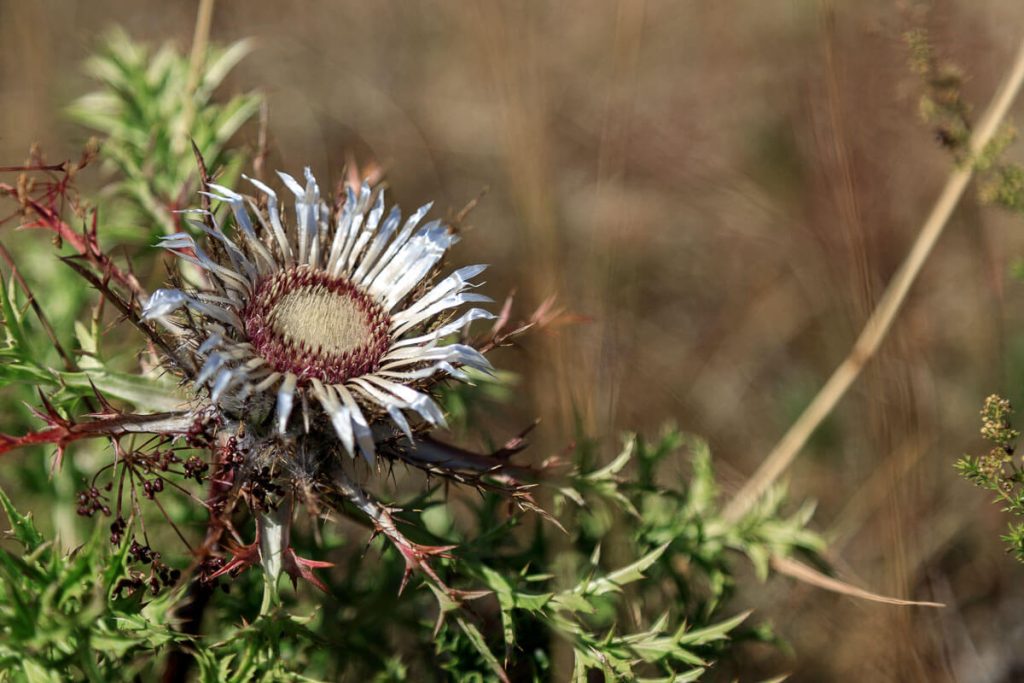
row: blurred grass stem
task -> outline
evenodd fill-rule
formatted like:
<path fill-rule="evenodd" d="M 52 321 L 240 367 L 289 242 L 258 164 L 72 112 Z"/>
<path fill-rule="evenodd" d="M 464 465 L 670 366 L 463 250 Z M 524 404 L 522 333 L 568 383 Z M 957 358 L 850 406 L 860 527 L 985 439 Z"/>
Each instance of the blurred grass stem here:
<path fill-rule="evenodd" d="M 970 162 L 954 169 L 906 258 L 888 285 L 849 353 L 818 393 L 724 510 L 725 519 L 735 521 L 742 517 L 785 471 L 790 466 L 816 429 L 832 411 L 879 348 L 916 279 L 959 202 L 974 173 L 974 165 Z M 970 160 L 977 159 L 994 137 L 1024 82 L 1024 41 L 1017 52 L 1011 69 L 980 121 L 969 143 Z"/>
<path fill-rule="evenodd" d="M 201 80 L 210 34 L 214 5 L 214 0 L 200 0 L 197 15 L 189 61 L 189 70 L 186 90 L 184 94 L 186 106 L 184 116 L 182 120 L 182 128 L 175 140 L 175 144 L 179 146 L 178 152 L 183 152 L 186 148 L 186 144 L 191 138 L 189 134 L 195 113 L 195 94 Z"/>

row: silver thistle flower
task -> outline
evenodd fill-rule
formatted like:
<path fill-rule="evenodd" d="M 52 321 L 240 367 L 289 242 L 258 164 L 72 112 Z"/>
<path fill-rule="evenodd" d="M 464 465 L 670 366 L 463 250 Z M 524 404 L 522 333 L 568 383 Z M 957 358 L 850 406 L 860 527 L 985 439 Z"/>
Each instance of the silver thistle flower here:
<path fill-rule="evenodd" d="M 161 245 L 195 268 L 183 269 L 197 284 L 147 293 L 132 273 L 121 269 L 100 247 L 94 214 L 91 229 L 79 234 L 61 219 L 53 197 L 29 205 L 40 225 L 56 232 L 79 252 L 65 261 L 146 337 L 152 350 L 200 396 L 192 405 L 158 414 L 129 414 L 116 408 L 93 386 L 98 409 L 82 421 L 67 417 L 42 396 L 43 429 L 20 436 L 0 435 L 0 454 L 29 444 L 54 443 L 58 466 L 65 447 L 81 439 L 106 438 L 112 442 L 118 459 L 105 472 L 120 480 L 111 503 L 118 512 L 111 539 L 129 534 L 132 522 L 120 516 L 126 494 L 133 514 L 139 511 L 136 481 L 142 481 L 142 497 L 151 498 L 163 489 L 163 477 L 179 445 L 198 451 L 179 464 L 185 480 L 210 481 L 204 504 L 210 515 L 202 545 L 192 549 L 197 585 L 262 564 L 273 592 L 280 572 L 327 589 L 312 571 L 330 563 L 299 557 L 289 543 L 294 511 L 299 504 L 312 516 L 326 516 L 325 510 L 362 517 L 400 552 L 407 566 L 403 585 L 415 571 L 452 601 L 474 597 L 446 585 L 430 562 L 450 556 L 451 545 L 419 545 L 399 530 L 398 508 L 379 501 L 360 482 L 348 462 L 359 451 L 370 461 L 401 462 L 448 481 L 504 495 L 512 505 L 548 516 L 534 501 L 531 488 L 562 465 L 552 457 L 535 467 L 510 462 L 523 447 L 532 424 L 491 454 L 476 453 L 433 439 L 429 429 L 444 425 L 444 415 L 430 392 L 443 379 L 469 380 L 465 368 L 491 371 L 483 353 L 562 316 L 549 299 L 526 320 L 510 324 L 511 297 L 486 333 L 459 344 L 470 322 L 496 317 L 477 307 L 457 313 L 466 304 L 491 300 L 470 291 L 483 266 L 470 266 L 438 278 L 439 263 L 457 236 L 438 220 L 419 226 L 430 205 L 422 207 L 404 222 L 397 208 L 385 215 L 384 192 L 352 185 L 332 209 L 322 200 L 316 181 L 308 170 L 306 188 L 282 173 L 283 184 L 295 195 L 294 210 L 286 219 L 273 189 L 255 180 L 256 199 L 207 182 L 205 164 L 196 152 L 206 196 L 192 223 L 208 237 L 200 242 L 184 232 L 162 238 Z M 256 520 L 256 539 L 245 546 L 231 517 L 243 504 Z M 210 200 L 227 204 L 234 227 L 225 230 L 210 207 Z M 107 499 L 94 487 L 88 515 Z M 136 434 L 152 435 L 139 444 L 124 438 Z"/>
<path fill-rule="evenodd" d="M 307 167 L 305 189 L 290 175 L 278 173 L 295 198 L 293 216 L 286 219 L 275 191 L 260 181 L 246 178 L 261 192 L 263 205 L 228 188 L 210 183 L 208 197 L 229 204 L 236 228 L 234 239 L 208 210 L 195 211 L 205 219 L 189 221 L 209 236 L 209 253 L 189 234 L 179 233 L 163 238 L 160 245 L 203 271 L 206 283 L 194 289 L 159 289 L 150 296 L 143 310 L 143 319 L 157 319 L 177 335 L 195 367 L 194 388 L 209 390 L 210 400 L 230 415 L 258 419 L 275 410 L 277 432 L 308 431 L 319 410 L 327 417 L 346 452 L 354 457 L 357 450 L 372 464 L 375 457 L 375 429 L 392 425 L 413 440 L 408 414 L 430 426 L 445 426 L 444 414 L 428 391 L 441 378 L 468 379 L 461 367 L 490 372 L 490 364 L 479 351 L 467 345 L 444 341 L 476 320 L 495 317 L 483 308 L 471 308 L 455 318 L 452 309 L 491 299 L 470 291 L 485 265 L 467 266 L 436 281 L 437 264 L 458 237 L 438 219 L 419 226 L 431 205 L 420 207 L 404 222 L 397 206 L 385 214 L 384 192 L 364 184 L 357 193 L 348 187 L 344 203 L 335 212 L 322 200 L 318 184 Z M 301 427 L 292 417 L 296 403 L 301 407 Z"/>

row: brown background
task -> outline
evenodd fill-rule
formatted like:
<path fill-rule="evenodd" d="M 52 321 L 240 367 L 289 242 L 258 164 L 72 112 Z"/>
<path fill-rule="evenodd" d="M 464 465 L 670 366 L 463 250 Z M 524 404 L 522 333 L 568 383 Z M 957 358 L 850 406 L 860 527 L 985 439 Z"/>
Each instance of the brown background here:
<path fill-rule="evenodd" d="M 667 418 L 710 440 L 725 480 L 737 485 L 757 464 L 841 359 L 912 240 L 950 168 L 950 161 L 916 113 L 920 84 L 909 68 L 903 31 L 927 27 L 940 53 L 968 73 L 966 95 L 979 111 L 993 92 L 1024 29 L 1024 7 L 1018 0 L 669 2 L 309 2 L 254 0 L 217 4 L 213 40 L 256 39 L 256 48 L 224 86 L 225 93 L 258 87 L 269 100 L 272 163 L 297 173 L 307 163 L 320 175 L 338 177 L 347 151 L 385 163 L 397 200 L 410 207 L 432 197 L 442 211 L 455 210 L 489 186 L 454 260 L 493 263 L 486 291 L 497 298 L 517 286 L 524 309 L 551 294 L 591 322 L 530 340 L 523 352 L 505 352 L 497 361 L 522 373 L 511 416 L 493 425 L 500 434 L 542 415 L 533 454 L 538 459 L 571 441 L 573 412 L 612 449 L 620 430 L 655 431 Z M 1013 681 L 1024 674 L 1021 568 L 1005 555 L 998 539 L 1004 521 L 983 493 L 958 480 L 951 463 L 964 450 L 979 450 L 977 412 L 984 395 L 998 390 L 1015 397 L 1024 355 L 1024 286 L 1008 277 L 1009 264 L 1024 253 L 1021 218 L 980 207 L 970 191 L 879 354 L 791 471 L 794 495 L 818 499 L 817 526 L 833 540 L 834 560 L 844 578 L 892 595 L 946 602 L 944 611 L 868 605 L 776 579 L 741 593 L 793 644 L 795 656 L 750 648 L 750 674 L 794 670 L 794 680 Z M 91 87 L 79 67 L 105 28 L 119 22 L 136 38 L 188 46 L 196 11 L 192 2 L 0 0 L 0 165 L 19 163 L 31 141 L 41 141 L 51 158 L 75 156 L 87 134 L 66 120 L 61 108 Z M 252 144 L 256 131 L 246 128 L 240 142 Z"/>

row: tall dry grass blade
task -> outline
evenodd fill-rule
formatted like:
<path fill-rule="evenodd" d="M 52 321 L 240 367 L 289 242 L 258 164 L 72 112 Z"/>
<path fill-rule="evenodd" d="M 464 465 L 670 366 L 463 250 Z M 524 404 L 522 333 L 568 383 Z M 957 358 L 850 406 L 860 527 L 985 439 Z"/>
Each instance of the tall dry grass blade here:
<path fill-rule="evenodd" d="M 199 4 L 190 55 L 189 66 L 189 75 L 187 89 L 188 94 L 194 93 L 198 86 L 201 77 L 210 35 L 214 5 L 214 0 L 201 0 Z"/>
<path fill-rule="evenodd" d="M 792 463 L 813 433 L 845 394 L 879 347 L 973 175 L 973 164 L 967 163 L 953 171 L 906 258 L 890 282 L 849 353 L 810 403 L 724 510 L 725 519 L 734 521 L 743 516 L 760 497 Z M 1024 42 L 1021 43 L 1009 73 L 987 109 L 969 143 L 970 157 L 975 159 L 992 140 L 1024 82 Z"/>
<path fill-rule="evenodd" d="M 174 142 L 178 152 L 185 151 L 187 143 L 191 140 L 190 132 L 195 113 L 195 106 L 194 95 L 199 86 L 203 71 L 212 22 L 215 0 L 200 0 L 198 8 L 190 54 L 188 78 L 184 96 L 186 105 L 182 123 Z"/>
<path fill-rule="evenodd" d="M 907 600 L 881 595 L 828 576 L 809 566 L 791 558 L 779 557 L 772 557 L 771 564 L 772 568 L 777 572 L 804 583 L 836 593 L 879 603 L 902 606 L 920 606 L 938 608 L 945 607 L 945 604 L 936 602 Z"/>

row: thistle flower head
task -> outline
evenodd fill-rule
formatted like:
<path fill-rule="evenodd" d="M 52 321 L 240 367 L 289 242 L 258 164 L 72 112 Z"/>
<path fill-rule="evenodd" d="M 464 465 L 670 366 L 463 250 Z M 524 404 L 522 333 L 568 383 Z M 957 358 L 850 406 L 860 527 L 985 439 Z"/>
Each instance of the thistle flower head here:
<path fill-rule="evenodd" d="M 249 179 L 259 194 L 255 200 L 226 187 L 210 183 L 206 195 L 229 206 L 235 229 L 227 231 L 210 210 L 198 210 L 192 223 L 209 237 L 205 246 L 184 232 L 165 237 L 160 245 L 202 270 L 203 283 L 195 288 L 157 289 L 144 305 L 143 318 L 158 319 L 179 337 L 194 366 L 194 389 L 208 392 L 211 402 L 233 416 L 257 421 L 273 412 L 276 431 L 285 434 L 327 422 L 349 456 L 359 451 L 369 462 L 375 458 L 375 430 L 402 431 L 411 441 L 417 425 L 444 426 L 444 416 L 429 389 L 443 378 L 467 379 L 463 366 L 489 372 L 491 365 L 476 348 L 446 340 L 476 319 L 494 318 L 488 311 L 474 307 L 457 316 L 454 311 L 468 303 L 491 301 L 471 290 L 484 265 L 467 266 L 437 279 L 438 263 L 458 237 L 438 219 L 420 225 L 431 205 L 422 206 L 404 221 L 397 206 L 385 213 L 384 191 L 365 184 L 357 191 L 349 187 L 336 210 L 327 205 L 311 172 L 307 168 L 305 188 L 289 174 L 278 174 L 295 201 L 291 213 L 281 207 L 276 191 L 260 181 Z"/>

